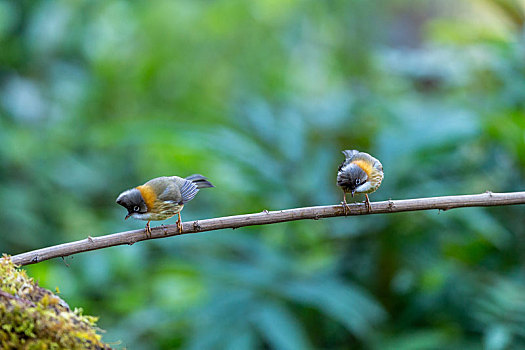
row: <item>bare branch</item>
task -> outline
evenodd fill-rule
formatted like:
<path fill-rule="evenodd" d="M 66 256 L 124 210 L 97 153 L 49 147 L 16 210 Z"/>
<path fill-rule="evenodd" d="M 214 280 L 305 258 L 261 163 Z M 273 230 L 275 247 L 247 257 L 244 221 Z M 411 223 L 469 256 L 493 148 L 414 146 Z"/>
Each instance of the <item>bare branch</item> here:
<path fill-rule="evenodd" d="M 447 210 L 455 208 L 466 207 L 501 206 L 506 205 L 525 204 L 525 192 L 499 193 L 486 192 L 482 194 L 472 195 L 449 196 L 400 200 L 391 200 L 371 203 L 372 211 L 368 213 L 363 203 L 349 204 L 350 208 L 348 216 L 426 210 L 432 209 Z M 91 237 L 81 240 L 40 249 L 16 255 L 11 258 L 16 265 L 27 265 L 58 257 L 63 257 L 83 252 L 126 244 L 130 245 L 143 240 L 162 238 L 179 235 L 177 225 L 153 227 L 151 237 L 146 237 L 145 230 L 136 230 L 95 237 Z M 312 219 L 316 220 L 330 217 L 345 216 L 342 205 L 333 205 L 299 208 L 275 211 L 264 211 L 260 213 L 232 216 L 187 222 L 183 223 L 183 230 L 181 234 L 185 234 L 229 228 L 237 228 L 246 226 L 270 224 L 297 220 Z"/>

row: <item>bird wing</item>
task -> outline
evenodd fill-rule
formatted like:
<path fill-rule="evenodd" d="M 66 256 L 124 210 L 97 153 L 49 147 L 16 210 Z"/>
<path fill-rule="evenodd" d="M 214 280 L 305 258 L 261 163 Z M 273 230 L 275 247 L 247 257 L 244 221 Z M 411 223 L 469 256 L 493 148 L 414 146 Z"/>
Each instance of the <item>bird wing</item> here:
<path fill-rule="evenodd" d="M 179 188 L 175 182 L 169 177 L 160 177 L 151 180 L 144 184 L 145 187 L 151 187 L 156 195 L 155 201 L 171 201 L 178 204 L 180 203 L 182 199 Z"/>
<path fill-rule="evenodd" d="M 160 199 L 167 200 L 171 200 L 176 202 L 179 204 L 184 204 L 188 202 L 193 199 L 199 190 L 197 185 L 191 181 L 177 176 L 168 177 L 170 180 L 165 190 L 159 197 Z"/>

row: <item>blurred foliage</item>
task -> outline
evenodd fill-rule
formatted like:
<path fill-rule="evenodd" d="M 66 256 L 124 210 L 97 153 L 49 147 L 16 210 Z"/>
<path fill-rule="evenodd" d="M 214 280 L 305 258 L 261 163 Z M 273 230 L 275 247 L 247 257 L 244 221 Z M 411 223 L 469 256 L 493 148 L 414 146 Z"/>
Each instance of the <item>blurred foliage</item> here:
<path fill-rule="evenodd" d="M 201 193 L 183 210 L 184 221 L 274 209 L 338 203 L 342 199 L 334 177 L 344 149 L 360 149 L 379 157 L 385 168 L 385 181 L 372 200 L 524 189 L 525 165 L 525 3 L 521 0 L 406 1 L 222 0 L 211 1 L 0 1 L 0 196 L 2 203 L 0 249 L 11 254 L 91 236 L 144 227 L 144 222 L 122 220 L 125 214 L 113 201 L 121 191 L 160 175 L 203 173 L 217 186 Z M 27 271 L 49 289 L 59 286 L 68 302 L 100 317 L 100 326 L 108 330 L 102 340 L 135 349 L 304 349 L 308 348 L 433 349 L 517 349 L 525 346 L 524 207 L 516 206 L 497 208 L 472 208 L 441 212 L 421 212 L 288 223 L 197 234 L 101 250 L 66 258 L 69 268 L 59 259 L 30 266 Z"/>

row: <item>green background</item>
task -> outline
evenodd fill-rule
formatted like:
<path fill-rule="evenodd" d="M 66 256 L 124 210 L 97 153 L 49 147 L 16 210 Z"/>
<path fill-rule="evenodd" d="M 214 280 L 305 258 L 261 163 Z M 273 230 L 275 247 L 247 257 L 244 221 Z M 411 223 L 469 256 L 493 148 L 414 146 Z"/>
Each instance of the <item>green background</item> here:
<path fill-rule="evenodd" d="M 202 190 L 181 214 L 185 221 L 278 209 L 340 203 L 342 195 L 334 182 L 343 149 L 357 149 L 371 153 L 382 161 L 386 177 L 371 201 L 471 193 L 517 191 L 525 189 L 525 2 L 520 0 L 452 1 L 307 0 L 67 1 L 1 1 L 0 8 L 0 252 L 15 254 L 55 244 L 144 227 L 144 221 L 124 220 L 125 210 L 114 202 L 119 193 L 156 176 L 205 174 L 217 188 Z M 525 347 L 525 209 L 521 206 L 418 212 L 305 221 L 204 233 L 144 242 L 85 253 L 27 267 L 29 274 L 51 291 L 58 287 L 68 303 L 100 317 L 99 326 L 106 330 L 103 339 L 118 348 L 139 349 L 516 349 Z"/>

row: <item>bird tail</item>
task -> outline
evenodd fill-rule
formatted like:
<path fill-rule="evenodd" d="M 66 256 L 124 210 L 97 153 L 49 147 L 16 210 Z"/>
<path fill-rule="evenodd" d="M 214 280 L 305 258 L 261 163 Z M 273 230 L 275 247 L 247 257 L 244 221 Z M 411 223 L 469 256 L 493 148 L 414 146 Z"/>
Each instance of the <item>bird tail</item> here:
<path fill-rule="evenodd" d="M 355 150 L 346 150 L 342 151 L 342 152 L 348 160 L 349 159 L 353 157 L 359 153 L 360 153 L 359 151 Z"/>
<path fill-rule="evenodd" d="M 190 181 L 196 185 L 198 189 L 214 187 L 214 185 L 210 183 L 207 179 L 207 178 L 202 175 L 198 174 L 194 174 L 185 178 L 185 179 Z"/>

